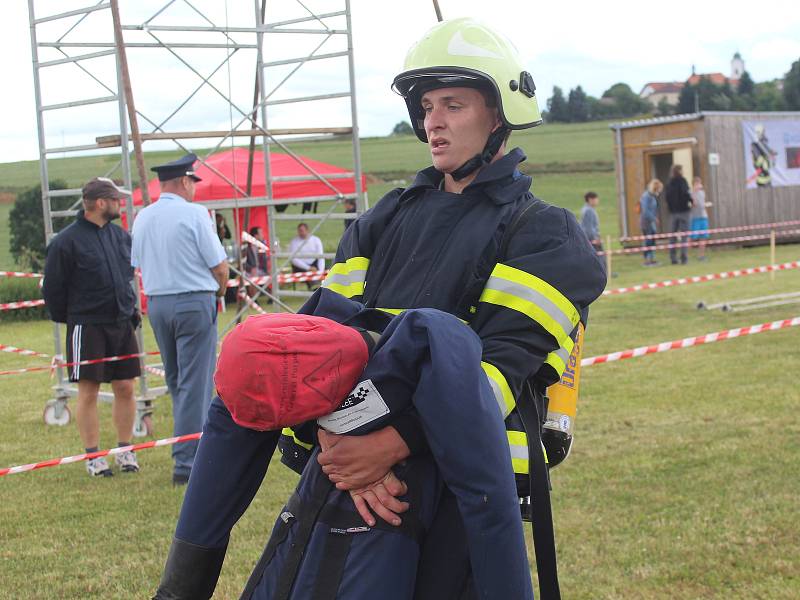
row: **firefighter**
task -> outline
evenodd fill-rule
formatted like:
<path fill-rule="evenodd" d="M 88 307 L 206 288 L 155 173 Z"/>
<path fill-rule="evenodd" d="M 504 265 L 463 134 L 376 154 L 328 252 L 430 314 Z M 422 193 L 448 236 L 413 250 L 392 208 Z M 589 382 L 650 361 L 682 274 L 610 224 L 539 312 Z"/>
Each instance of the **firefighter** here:
<path fill-rule="evenodd" d="M 409 50 L 403 71 L 394 78 L 393 89 L 404 98 L 416 136 L 429 146 L 433 165 L 419 172 L 410 187 L 391 191 L 346 231 L 324 286 L 347 297 L 395 313 L 411 308 L 434 307 L 467 321 L 483 342 L 482 366 L 509 428 L 508 441 L 515 472 L 526 482 L 532 458 L 517 408 L 543 410 L 543 390 L 560 379 L 581 323 L 585 326 L 589 305 L 603 292 L 607 273 L 570 211 L 546 204 L 530 194 L 531 178 L 519 172 L 526 155 L 518 148 L 506 151 L 510 132 L 541 124 L 533 77 L 520 62 L 512 45 L 502 36 L 469 18 L 440 22 Z M 396 461 L 425 451 L 425 438 L 418 423 L 411 419 L 362 437 L 345 437 L 317 456 L 324 470 L 340 489 L 359 488 L 385 476 Z M 453 497 L 445 491 L 431 531 L 424 541 L 415 598 L 471 598 L 470 567 L 461 520 Z M 302 435 L 287 430 L 280 444 L 286 458 L 304 457 Z M 322 433 L 323 449 L 330 438 Z M 558 595 L 556 582 L 550 595 Z"/>

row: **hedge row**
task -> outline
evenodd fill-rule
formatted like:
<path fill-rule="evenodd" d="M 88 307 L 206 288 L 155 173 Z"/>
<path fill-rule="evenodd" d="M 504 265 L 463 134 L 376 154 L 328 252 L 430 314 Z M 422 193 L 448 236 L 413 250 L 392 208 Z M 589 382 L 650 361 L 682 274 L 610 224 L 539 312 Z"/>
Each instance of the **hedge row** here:
<path fill-rule="evenodd" d="M 39 287 L 39 279 L 25 278 L 0 278 L 0 303 L 4 304 L 17 301 L 42 299 Z M 0 322 L 37 320 L 48 319 L 44 306 L 32 308 L 24 308 L 0 311 Z"/>

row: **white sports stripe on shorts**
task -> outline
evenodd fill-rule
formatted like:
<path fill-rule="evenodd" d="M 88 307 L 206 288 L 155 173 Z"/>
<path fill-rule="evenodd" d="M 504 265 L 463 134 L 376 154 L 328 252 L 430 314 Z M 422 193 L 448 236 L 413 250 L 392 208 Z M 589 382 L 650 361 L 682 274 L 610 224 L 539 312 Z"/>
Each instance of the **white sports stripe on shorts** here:
<path fill-rule="evenodd" d="M 81 345 L 81 341 L 82 325 L 75 325 L 73 329 L 71 342 L 72 346 L 72 359 L 75 364 L 72 367 L 72 378 L 76 380 L 80 379 L 80 365 L 79 363 L 81 359 L 80 355 Z"/>

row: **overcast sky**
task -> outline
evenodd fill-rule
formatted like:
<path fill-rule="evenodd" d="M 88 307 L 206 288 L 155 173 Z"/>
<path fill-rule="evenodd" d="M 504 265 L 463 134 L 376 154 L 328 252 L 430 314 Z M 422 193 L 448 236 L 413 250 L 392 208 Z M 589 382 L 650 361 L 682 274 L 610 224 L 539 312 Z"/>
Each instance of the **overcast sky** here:
<path fill-rule="evenodd" d="M 542 109 L 556 84 L 566 90 L 579 84 L 595 97 L 620 80 L 638 92 L 647 81 L 683 81 L 695 64 L 697 71 L 730 73 L 731 56 L 738 50 L 755 82 L 782 77 L 793 61 L 800 59 L 800 12 L 795 1 L 773 0 L 761 7 L 746 1 L 598 2 L 594 0 L 572 0 L 568 2 L 537 2 L 506 0 L 439 0 L 445 18 L 472 16 L 505 33 L 517 46 L 523 61 L 534 78 Z M 393 76 L 400 70 L 407 47 L 436 22 L 431 0 L 352 0 L 358 115 L 362 136 L 386 135 L 397 121 L 408 118 L 402 100 L 388 89 Z M 0 41 L 4 90 L 0 94 L 0 162 L 37 158 L 38 151 L 27 4 L 24 0 L 3 0 L 0 4 Z M 164 50 L 131 50 L 130 60 L 136 107 L 156 122 L 166 118 L 202 80 Z M 114 103 L 46 114 L 47 146 L 91 143 L 95 136 L 118 132 L 118 111 Z M 217 92 L 206 87 L 164 126 L 168 130 L 225 129 L 241 120 L 236 108 L 229 110 Z M 332 126 L 349 125 L 349 107 L 344 100 L 304 104 L 300 110 L 277 106 L 269 115 L 271 127 Z M 346 65 L 323 66 L 321 61 L 304 67 L 274 94 L 273 99 L 346 90 Z M 45 104 L 109 94 L 72 65 L 49 68 L 42 85 Z M 243 49 L 211 79 L 221 92 L 230 94 L 243 110 L 252 102 L 255 52 Z M 253 25 L 254 0 L 191 0 L 215 25 Z M 323 36 L 268 36 L 265 61 L 303 55 Z M 64 40 L 111 41 L 110 11 L 98 11 L 85 21 Z M 142 24 L 169 0 L 121 0 L 123 23 Z M 208 24 L 182 0 L 175 0 L 151 24 Z M 205 75 L 223 61 L 225 49 L 210 51 L 178 50 L 180 56 Z M 93 0 L 34 0 L 38 17 L 89 5 Z M 302 15 L 302 7 L 294 0 L 270 0 L 267 22 Z M 84 63 L 106 85 L 116 88 L 112 58 L 106 57 Z M 36 29 L 40 42 L 58 38 L 66 27 L 44 24 Z M 345 3 L 333 0 L 303 1 L 323 13 L 338 10 Z M 343 38 L 328 40 L 318 52 L 331 52 L 342 48 Z M 268 89 L 286 74 L 285 66 L 268 73 Z M 147 33 L 126 32 L 127 41 L 154 41 Z M 158 33 L 161 39 L 178 41 L 179 35 Z M 43 51 L 39 60 L 59 58 Z M 180 35 L 182 41 L 196 41 L 194 36 Z M 248 41 L 248 35 L 238 35 L 237 41 Z M 95 50 L 71 49 L 72 54 Z"/>

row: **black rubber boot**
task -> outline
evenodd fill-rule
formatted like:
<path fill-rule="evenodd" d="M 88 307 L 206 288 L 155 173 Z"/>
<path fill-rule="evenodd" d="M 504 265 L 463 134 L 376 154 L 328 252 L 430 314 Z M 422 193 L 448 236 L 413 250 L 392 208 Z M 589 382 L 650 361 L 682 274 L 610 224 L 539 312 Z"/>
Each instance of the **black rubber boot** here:
<path fill-rule="evenodd" d="M 173 538 L 165 568 L 159 587 L 153 600 L 209 600 L 213 595 L 226 553 L 226 547 L 216 548 L 208 548 Z"/>

